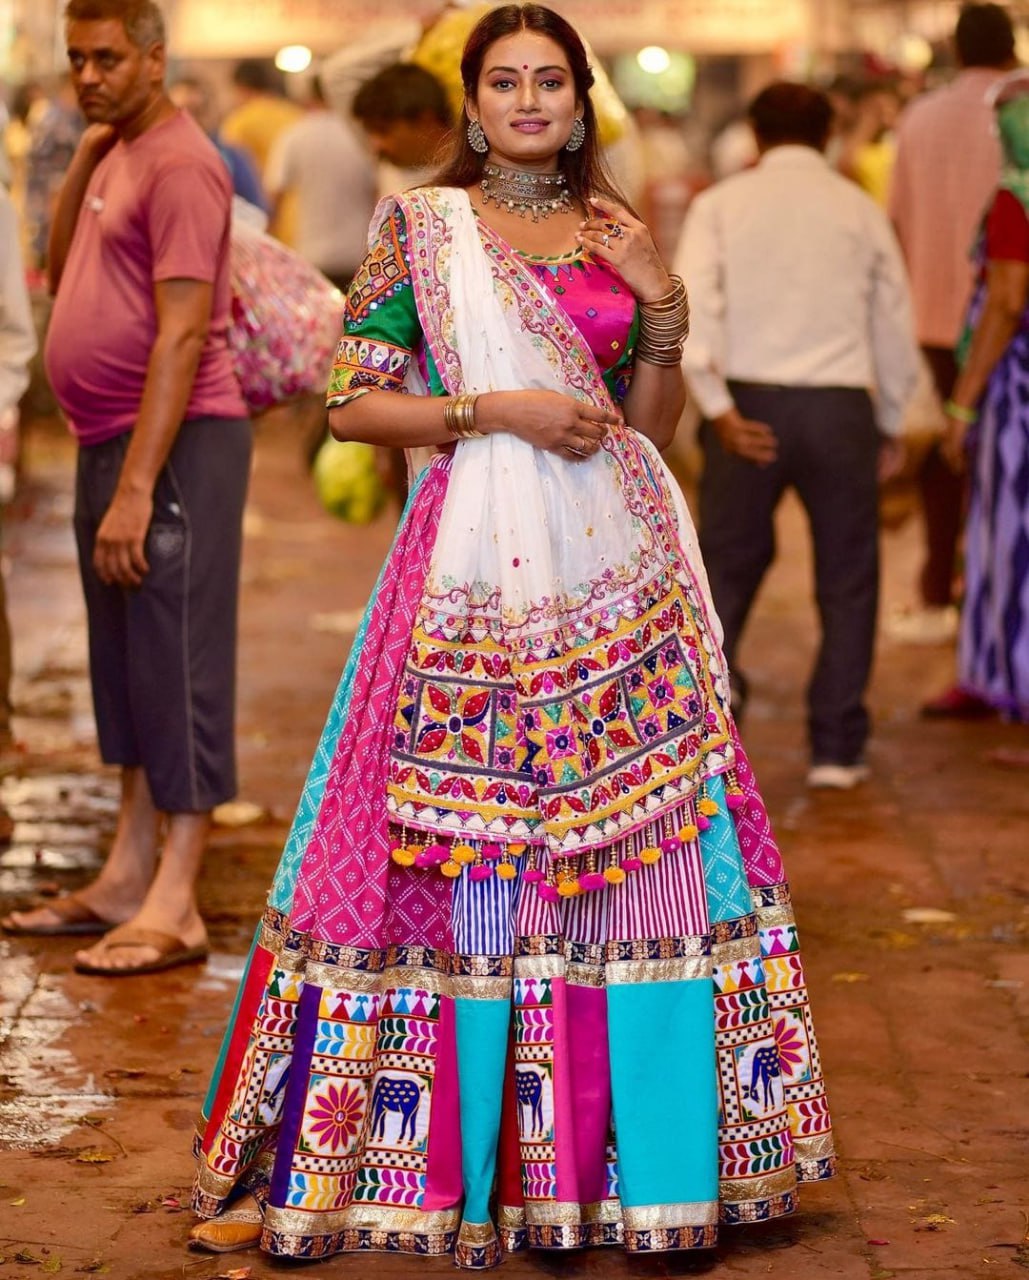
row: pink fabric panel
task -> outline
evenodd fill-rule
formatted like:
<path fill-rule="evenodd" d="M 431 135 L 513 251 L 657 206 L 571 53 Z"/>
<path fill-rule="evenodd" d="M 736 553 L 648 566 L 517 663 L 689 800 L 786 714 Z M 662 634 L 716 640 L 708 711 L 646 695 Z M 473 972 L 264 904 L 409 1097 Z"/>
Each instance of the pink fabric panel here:
<path fill-rule="evenodd" d="M 732 732 L 736 755 L 735 771 L 746 798 L 745 804 L 732 813 L 749 884 L 756 887 L 782 883 L 786 879 L 779 850 L 772 832 L 770 820 L 758 789 L 754 774 L 734 726 Z"/>
<path fill-rule="evenodd" d="M 459 1090 L 454 1005 L 452 999 L 444 998 L 441 1002 L 427 1154 L 426 1188 L 420 1208 L 424 1212 L 448 1209 L 460 1202 L 463 1192 L 461 1157 Z"/>
<path fill-rule="evenodd" d="M 390 870 L 388 822 L 384 802 L 393 714 L 416 613 L 421 598 L 449 477 L 449 458 L 441 455 L 432 464 L 387 561 L 367 629 L 350 702 L 351 711 L 336 750 L 318 817 L 299 873 L 291 925 L 331 943 L 370 949 L 384 943 Z M 438 933 L 438 923 L 423 926 Z"/>
<path fill-rule="evenodd" d="M 575 1095 L 569 1038 L 568 1008 L 567 1003 L 568 989 L 564 978 L 554 978 L 551 982 L 553 1041 L 553 1073 L 554 1141 L 556 1176 L 556 1197 L 558 1201 L 577 1202 L 578 1194 L 574 1134 Z"/>
<path fill-rule="evenodd" d="M 558 1199 L 590 1205 L 605 1200 L 607 1193 L 607 1144 L 611 1111 L 611 1090 L 608 1051 L 608 1036 L 606 994 L 602 989 L 570 985 L 565 987 L 565 1001 L 571 1034 L 567 1052 L 567 1071 L 571 1078 L 574 1163 L 568 1181 L 576 1184 L 566 1188 L 558 1157 Z M 555 1072 L 559 1071 L 565 1059 L 557 1058 Z"/>

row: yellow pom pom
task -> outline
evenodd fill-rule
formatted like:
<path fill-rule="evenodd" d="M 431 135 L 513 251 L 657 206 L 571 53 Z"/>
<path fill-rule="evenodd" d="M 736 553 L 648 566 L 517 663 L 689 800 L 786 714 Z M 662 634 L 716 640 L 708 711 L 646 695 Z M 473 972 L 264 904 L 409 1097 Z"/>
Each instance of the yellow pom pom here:
<path fill-rule="evenodd" d="M 652 845 L 641 850 L 640 855 L 640 859 L 644 864 L 649 865 L 656 863 L 661 858 L 662 854 L 660 848 Z"/>
<path fill-rule="evenodd" d="M 613 885 L 617 885 L 623 883 L 626 878 L 626 872 L 617 866 L 609 866 L 604 870 L 603 875 L 606 882 Z"/>
<path fill-rule="evenodd" d="M 514 858 L 519 858 L 527 852 L 528 846 L 523 843 L 516 843 L 507 846 L 507 851 L 510 856 Z"/>
<path fill-rule="evenodd" d="M 512 880 L 517 874 L 517 869 L 513 864 L 506 862 L 500 862 L 496 867 L 496 873 L 499 878 L 503 880 Z"/>
<path fill-rule="evenodd" d="M 455 861 L 452 857 L 440 865 L 439 869 L 442 875 L 448 878 L 455 878 L 461 875 L 462 869 L 461 864 Z"/>
<path fill-rule="evenodd" d="M 414 863 L 416 854 L 415 851 L 409 848 L 398 847 L 393 850 L 391 854 L 392 860 L 398 865 L 405 867 L 411 867 Z"/>
<path fill-rule="evenodd" d="M 688 823 L 679 829 L 677 833 L 679 839 L 686 843 L 694 841 L 697 837 L 699 833 L 698 828 L 693 823 Z"/>
<path fill-rule="evenodd" d="M 456 844 L 451 851 L 451 858 L 459 864 L 470 864 L 475 861 L 476 855 L 476 851 L 469 844 Z"/>
<path fill-rule="evenodd" d="M 698 804 L 698 811 L 702 814 L 709 817 L 716 816 L 719 812 L 718 803 L 709 797 L 703 797 Z"/>
<path fill-rule="evenodd" d="M 577 879 L 565 879 L 558 884 L 557 889 L 560 896 L 565 897 L 570 897 L 578 895 L 582 890 Z"/>

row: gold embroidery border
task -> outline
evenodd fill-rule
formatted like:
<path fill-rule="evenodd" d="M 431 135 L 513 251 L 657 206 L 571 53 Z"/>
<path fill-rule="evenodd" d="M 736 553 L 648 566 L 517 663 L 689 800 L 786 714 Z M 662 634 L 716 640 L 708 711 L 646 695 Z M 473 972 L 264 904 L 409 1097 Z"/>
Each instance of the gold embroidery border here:
<path fill-rule="evenodd" d="M 719 1206 L 717 1200 L 702 1202 L 686 1202 L 633 1207 L 623 1206 L 622 1217 L 626 1231 L 640 1231 L 710 1226 L 718 1223 Z"/>
<path fill-rule="evenodd" d="M 457 1244 L 472 1247 L 479 1247 L 493 1243 L 496 1239 L 496 1232 L 492 1222 L 481 1223 L 471 1223 L 463 1221 L 460 1228 Z"/>
<path fill-rule="evenodd" d="M 536 955 L 516 956 L 514 960 L 514 976 L 516 980 L 531 978 L 537 979 L 546 978 L 554 979 L 565 976 L 567 963 L 563 955 Z"/>
<path fill-rule="evenodd" d="M 575 1202 L 539 1201 L 526 1200 L 524 1209 L 501 1207 L 499 1224 L 506 1229 L 519 1229 L 526 1226 L 570 1227 L 593 1224 L 614 1223 L 621 1221 L 623 1210 L 618 1198 L 582 1205 Z"/>
<path fill-rule="evenodd" d="M 761 958 L 760 939 L 754 935 L 724 943 L 714 943 L 712 950 L 712 959 L 715 967 L 727 964 L 733 964 L 743 960 Z"/>
<path fill-rule="evenodd" d="M 794 1148 L 798 1159 L 810 1160 L 823 1159 L 835 1155 L 835 1150 L 832 1131 L 822 1134 L 808 1137 L 794 1136 Z"/>
<path fill-rule="evenodd" d="M 771 1198 L 795 1190 L 797 1184 L 796 1169 L 792 1165 L 775 1173 L 747 1179 L 725 1179 L 720 1181 L 719 1188 L 720 1199 L 724 1202 L 735 1204 Z"/>
<path fill-rule="evenodd" d="M 428 1235 L 440 1235 L 458 1231 L 461 1221 L 461 1212 L 459 1208 L 431 1212 L 388 1206 L 353 1203 L 338 1211 L 317 1211 L 282 1208 L 269 1205 L 266 1214 L 265 1227 L 274 1232 L 310 1236 L 317 1236 L 352 1230 L 361 1230 Z"/>
<path fill-rule="evenodd" d="M 796 922 L 792 906 L 772 906 L 770 907 L 758 907 L 755 911 L 760 929 L 765 930 L 774 927 L 796 926 Z"/>
<path fill-rule="evenodd" d="M 606 967 L 606 978 L 609 985 L 621 985 L 651 982 L 674 982 L 710 978 L 712 974 L 712 965 L 710 956 L 699 956 L 659 960 L 644 960 L 609 962 Z"/>

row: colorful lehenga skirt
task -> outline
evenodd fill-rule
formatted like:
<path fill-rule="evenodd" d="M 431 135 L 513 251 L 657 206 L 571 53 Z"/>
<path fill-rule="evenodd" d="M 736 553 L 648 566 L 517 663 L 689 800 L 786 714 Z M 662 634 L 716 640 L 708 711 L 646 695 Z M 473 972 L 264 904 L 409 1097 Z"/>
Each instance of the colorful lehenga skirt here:
<path fill-rule="evenodd" d="M 460 1266 L 492 1266 L 504 1250 L 614 1245 L 640 1252 L 713 1247 L 720 1225 L 759 1222 L 792 1212 L 798 1183 L 828 1178 L 835 1169 L 831 1131 L 788 886 L 763 802 L 729 714 L 723 673 L 697 580 L 654 573 L 651 607 L 607 612 L 514 672 L 503 666 L 502 644 L 484 630 L 456 637 L 426 581 L 454 464 L 442 454 L 419 478 L 344 671 L 247 966 L 203 1114 L 194 1207 L 212 1217 L 246 1186 L 266 1204 L 263 1249 L 299 1259 L 363 1249 L 453 1255 Z M 628 469 L 654 508 L 671 501 L 650 453 L 623 440 Z M 580 813 L 578 848 L 559 816 L 579 804 L 608 815 L 589 827 Z M 555 687 L 565 678 L 576 687 L 571 701 Z M 492 822 L 490 803 L 515 814 Z"/>

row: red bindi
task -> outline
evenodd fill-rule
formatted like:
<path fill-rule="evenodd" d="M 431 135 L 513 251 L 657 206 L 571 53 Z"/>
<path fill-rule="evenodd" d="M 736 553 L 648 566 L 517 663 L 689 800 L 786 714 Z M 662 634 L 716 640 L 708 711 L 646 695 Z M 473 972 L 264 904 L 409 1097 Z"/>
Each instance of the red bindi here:
<path fill-rule="evenodd" d="M 528 64 L 523 64 L 523 70 L 527 70 L 529 69 Z"/>

